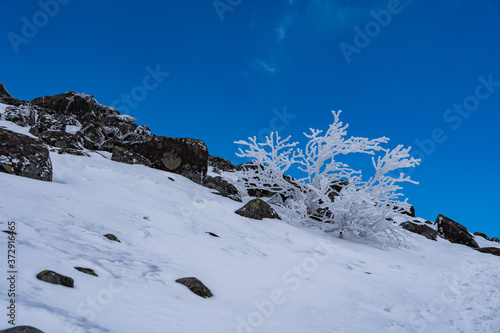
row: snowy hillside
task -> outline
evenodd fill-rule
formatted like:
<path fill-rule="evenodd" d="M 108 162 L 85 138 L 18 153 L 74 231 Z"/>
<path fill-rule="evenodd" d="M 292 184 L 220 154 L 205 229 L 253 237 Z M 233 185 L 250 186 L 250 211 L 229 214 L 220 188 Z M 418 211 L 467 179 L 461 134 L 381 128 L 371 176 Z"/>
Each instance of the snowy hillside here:
<path fill-rule="evenodd" d="M 53 164 L 53 183 L 0 173 L 0 230 L 7 230 L 9 220 L 16 223 L 16 262 L 18 274 L 16 284 L 16 325 L 29 325 L 46 332 L 285 332 L 289 333 L 378 332 L 500 332 L 500 258 L 438 238 L 437 242 L 406 231 L 409 247 L 384 249 L 335 237 L 316 228 L 297 225 L 278 219 L 250 220 L 234 213 L 242 204 L 221 196 L 179 175 L 138 165 L 121 164 L 110 160 L 110 153 L 89 152 L 90 157 L 59 154 L 53 151 L 50 156 Z M 35 275 L 44 270 L 50 270 L 74 278 L 74 289 L 39 281 Z M 197 277 L 210 289 L 214 296 L 205 300 L 174 280 L 184 277 Z M 30 135 L 26 129 L 2 120 L 0 126 Z M 7 285 L 2 282 L 2 310 L 8 306 Z M 475 237 L 481 247 L 500 247 L 499 244 Z M 97 277 L 74 270 L 75 266 L 94 269 Z M 7 252 L 7 233 L 2 233 L 1 250 Z M 3 313 L 0 329 L 11 327 Z M 121 242 L 109 241 L 104 234 L 114 234 Z M 1 267 L 5 275 L 8 270 L 5 254 Z"/>

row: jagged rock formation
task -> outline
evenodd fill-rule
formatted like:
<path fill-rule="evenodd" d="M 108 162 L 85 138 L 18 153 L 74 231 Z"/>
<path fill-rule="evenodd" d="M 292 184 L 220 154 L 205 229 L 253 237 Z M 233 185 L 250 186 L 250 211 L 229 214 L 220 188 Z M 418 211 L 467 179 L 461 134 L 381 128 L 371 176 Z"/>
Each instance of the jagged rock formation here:
<path fill-rule="evenodd" d="M 91 95 L 74 92 L 68 92 L 61 94 L 36 98 L 29 102 L 21 101 L 14 98 L 5 90 L 4 86 L 0 82 L 0 103 L 11 105 L 1 116 L 0 120 L 7 120 L 22 126 L 29 126 L 32 134 L 39 137 L 47 144 L 56 148 L 72 150 L 100 150 L 113 152 L 113 160 L 120 162 L 135 164 L 142 164 L 163 170 L 180 174 L 200 184 L 207 171 L 208 149 L 203 141 L 187 138 L 174 138 L 152 135 L 148 126 L 140 126 L 134 123 L 136 119 L 131 116 L 124 115 L 114 108 L 100 104 Z"/>
<path fill-rule="evenodd" d="M 437 218 L 435 223 L 437 223 L 439 235 L 453 243 L 462 244 L 474 248 L 479 248 L 479 246 L 472 235 L 468 231 L 466 227 L 456 222 L 445 216 L 440 214 Z"/>

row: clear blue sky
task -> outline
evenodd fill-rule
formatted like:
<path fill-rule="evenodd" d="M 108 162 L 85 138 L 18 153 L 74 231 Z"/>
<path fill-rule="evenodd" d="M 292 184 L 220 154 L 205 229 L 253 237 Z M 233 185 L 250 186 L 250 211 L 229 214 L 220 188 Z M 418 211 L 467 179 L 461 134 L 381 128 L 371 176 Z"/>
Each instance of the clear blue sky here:
<path fill-rule="evenodd" d="M 15 97 L 27 100 L 70 90 L 92 94 L 97 100 L 134 116 L 158 135 L 199 138 L 207 143 L 210 153 L 238 162 L 233 141 L 264 133 L 270 128 L 302 140 L 301 133 L 308 128 L 325 128 L 332 120 L 330 110 L 343 110 L 343 121 L 350 123 L 350 134 L 372 138 L 383 136 L 391 137 L 391 144 L 411 145 L 424 162 L 412 175 L 421 185 L 407 186 L 405 192 L 416 208 L 418 215 L 433 221 L 440 212 L 466 225 L 472 231 L 482 231 L 500 237 L 499 171 L 500 153 L 500 3 L 496 0 L 471 1 L 463 0 L 364 1 L 332 0 L 219 0 L 202 0 L 134 1 L 56 0 L 28 1 L 0 0 L 0 79 Z"/>

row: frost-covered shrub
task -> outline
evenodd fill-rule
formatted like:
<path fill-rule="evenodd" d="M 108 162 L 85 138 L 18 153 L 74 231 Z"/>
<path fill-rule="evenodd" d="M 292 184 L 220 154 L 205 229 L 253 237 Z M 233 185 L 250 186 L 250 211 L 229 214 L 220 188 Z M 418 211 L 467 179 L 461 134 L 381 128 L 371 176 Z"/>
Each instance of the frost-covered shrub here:
<path fill-rule="evenodd" d="M 309 134 L 303 133 L 309 141 L 302 150 L 297 142 L 290 142 L 291 136 L 284 139 L 276 133 L 271 133 L 262 144 L 257 142 L 255 137 L 235 142 L 246 148 L 240 148 L 237 156 L 251 159 L 250 163 L 237 173 L 240 182 L 249 190 L 263 190 L 274 194 L 271 201 L 275 204 L 287 210 L 292 219 L 303 221 L 313 220 L 332 224 L 329 231 L 337 231 L 344 236 L 357 237 L 374 240 L 383 245 L 398 246 L 404 239 L 389 219 L 411 208 L 407 200 L 401 201 L 402 196 L 400 183 L 407 182 L 416 183 L 402 173 L 395 177 L 395 170 L 414 167 L 419 164 L 419 160 L 410 157 L 409 152 L 411 148 L 404 148 L 401 144 L 391 150 L 382 146 L 390 140 L 385 137 L 374 139 L 358 137 L 347 137 L 348 124 L 343 124 L 339 118 L 341 111 L 333 112 L 334 121 L 324 133 L 320 130 L 311 129 Z M 355 153 L 372 155 L 372 162 L 376 173 L 368 179 L 364 179 L 360 170 L 354 170 L 346 163 L 339 160 L 340 156 Z M 286 175 L 292 169 L 303 176 L 296 179 Z"/>

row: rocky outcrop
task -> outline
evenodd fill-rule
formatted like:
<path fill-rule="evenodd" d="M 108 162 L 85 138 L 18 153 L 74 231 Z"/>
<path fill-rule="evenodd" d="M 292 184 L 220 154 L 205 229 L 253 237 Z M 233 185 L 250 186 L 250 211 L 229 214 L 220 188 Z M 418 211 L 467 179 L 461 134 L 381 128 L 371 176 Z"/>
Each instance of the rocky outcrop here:
<path fill-rule="evenodd" d="M 477 236 L 483 237 L 485 239 L 489 241 L 490 241 L 490 239 L 486 234 L 479 232 L 474 232 L 474 235 Z"/>
<path fill-rule="evenodd" d="M 491 241 L 495 242 L 500 243 L 500 241 L 498 237 L 493 237 L 492 236 Z"/>
<path fill-rule="evenodd" d="M 222 171 L 227 172 L 232 172 L 236 171 L 236 166 L 235 166 L 228 160 L 224 159 L 220 157 L 209 155 L 208 158 L 208 166 L 213 168 L 213 171 L 220 174 Z"/>
<path fill-rule="evenodd" d="M 207 171 L 208 150 L 204 142 L 200 140 L 185 138 L 171 138 L 160 136 L 153 136 L 149 141 L 125 145 L 123 147 L 146 158 L 151 162 L 151 167 L 179 174 L 195 182 L 200 184 Z"/>
<path fill-rule="evenodd" d="M 44 146 L 42 142 L 25 135 L 20 134 L 1 128 L 0 129 L 0 172 L 3 172 L 40 180 L 48 181 L 52 181 L 52 164 L 50 158 L 48 149 Z"/>
<path fill-rule="evenodd" d="M 22 101 L 15 98 L 8 93 L 3 84 L 3 83 L 0 82 L 0 103 L 17 106 L 22 104 L 23 103 Z"/>
<path fill-rule="evenodd" d="M 225 180 L 219 176 L 213 177 L 209 176 L 205 176 L 203 180 L 202 185 L 208 188 L 216 190 L 221 196 L 227 197 L 236 201 L 241 202 L 241 196 L 236 187 Z"/>
<path fill-rule="evenodd" d="M 74 287 L 74 280 L 70 277 L 65 276 L 50 270 L 45 270 L 39 273 L 38 273 L 36 277 L 40 280 L 46 282 L 58 285 L 61 285 L 72 288 Z"/>
<path fill-rule="evenodd" d="M 435 223 L 437 224 L 438 228 L 438 232 L 440 236 L 446 239 L 451 242 L 465 245 L 474 248 L 480 248 L 476 242 L 473 237 L 468 231 L 466 227 L 452 220 L 445 216 L 440 214 L 437 218 Z"/>
<path fill-rule="evenodd" d="M 235 212 L 235 213 L 244 217 L 260 220 L 264 218 L 281 219 L 279 215 L 276 212 L 268 203 L 261 199 L 257 198 L 250 201 L 242 207 Z"/>
<path fill-rule="evenodd" d="M 137 153 L 132 152 L 124 148 L 122 148 L 117 146 L 112 149 L 112 155 L 111 160 L 118 162 L 129 164 L 138 164 L 147 166 L 151 166 L 151 162 L 148 159 L 141 155 Z"/>
<path fill-rule="evenodd" d="M 83 149 L 82 138 L 74 134 L 68 133 L 61 131 L 45 131 L 39 135 L 39 138 L 47 144 L 54 147 L 60 148 L 79 149 Z"/>
<path fill-rule="evenodd" d="M 200 280 L 194 277 L 189 277 L 185 278 L 177 279 L 176 282 L 184 285 L 189 288 L 192 292 L 199 296 L 203 298 L 208 298 L 213 296 L 213 295 L 209 289 L 209 288 L 204 285 Z"/>
<path fill-rule="evenodd" d="M 411 222 L 407 221 L 409 222 L 404 222 L 400 224 L 402 228 L 409 231 L 423 236 L 431 240 L 432 240 L 436 241 L 438 232 L 427 225 L 423 224 L 418 224 Z"/>
<path fill-rule="evenodd" d="M 12 327 L 4 330 L 0 330 L 0 333 L 44 333 L 44 332 L 33 327 L 29 326 L 18 326 L 16 327 Z"/>
<path fill-rule="evenodd" d="M 479 248 L 477 249 L 479 252 L 492 254 L 493 255 L 500 256 L 500 248 L 494 247 L 486 247 L 484 248 Z"/>

